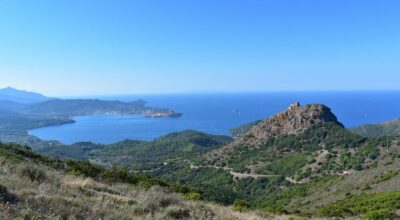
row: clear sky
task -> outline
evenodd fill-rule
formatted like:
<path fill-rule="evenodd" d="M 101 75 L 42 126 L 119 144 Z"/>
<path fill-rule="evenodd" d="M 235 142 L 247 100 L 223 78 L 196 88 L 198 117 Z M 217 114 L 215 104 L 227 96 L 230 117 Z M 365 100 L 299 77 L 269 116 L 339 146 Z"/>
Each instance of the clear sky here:
<path fill-rule="evenodd" d="M 148 93 L 224 92 L 257 91 L 320 90 L 398 90 L 400 86 L 400 1 L 396 0 L 178 0 L 47 0 L 1 0 L 0 5 L 0 86 L 9 86 L 41 92 L 50 95 L 90 95 Z"/>

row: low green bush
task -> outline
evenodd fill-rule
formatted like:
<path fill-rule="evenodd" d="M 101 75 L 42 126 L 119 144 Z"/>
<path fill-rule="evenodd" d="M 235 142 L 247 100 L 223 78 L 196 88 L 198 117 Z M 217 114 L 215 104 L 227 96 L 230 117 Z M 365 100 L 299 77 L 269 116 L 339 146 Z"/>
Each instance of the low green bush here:
<path fill-rule="evenodd" d="M 18 172 L 20 176 L 29 178 L 29 180 L 33 182 L 35 181 L 40 183 L 46 180 L 47 178 L 46 172 L 40 168 L 36 166 L 33 166 L 23 165 L 19 167 L 17 171 Z"/>
<path fill-rule="evenodd" d="M 391 170 L 391 171 L 386 172 L 381 175 L 378 177 L 377 178 L 377 183 L 383 182 L 388 180 L 398 175 L 399 173 L 400 172 L 396 171 Z"/>
<path fill-rule="evenodd" d="M 364 217 L 367 219 L 375 220 L 386 219 L 390 219 L 395 215 L 393 210 L 385 209 L 380 209 L 378 210 L 372 210 L 367 212 Z"/>
<path fill-rule="evenodd" d="M 190 210 L 186 208 L 179 207 L 173 206 L 166 208 L 166 213 L 167 217 L 169 217 L 175 219 L 186 219 L 190 218 Z"/>
<path fill-rule="evenodd" d="M 236 200 L 235 199 L 233 207 L 234 206 L 233 210 L 234 209 L 236 211 L 242 212 L 247 211 L 250 207 L 250 203 L 244 200 Z"/>
<path fill-rule="evenodd" d="M 200 200 L 201 196 L 199 193 L 195 192 L 191 192 L 186 194 L 185 193 L 184 198 L 188 200 L 192 200 L 195 201 Z"/>
<path fill-rule="evenodd" d="M 352 196 L 347 198 L 325 206 L 323 206 L 318 209 L 316 214 L 319 216 L 334 217 L 342 217 L 356 215 L 360 215 L 367 219 L 383 219 L 392 218 L 395 214 L 396 210 L 400 209 L 400 191 L 396 192 L 386 192 L 370 194 L 362 194 L 358 196 Z"/>

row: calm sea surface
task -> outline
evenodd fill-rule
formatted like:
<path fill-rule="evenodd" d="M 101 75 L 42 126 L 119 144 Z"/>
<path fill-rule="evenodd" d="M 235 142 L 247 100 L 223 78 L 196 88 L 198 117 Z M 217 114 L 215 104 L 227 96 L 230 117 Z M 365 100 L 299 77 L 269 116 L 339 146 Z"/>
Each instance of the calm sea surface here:
<path fill-rule="evenodd" d="M 30 134 L 46 140 L 58 140 L 64 143 L 69 144 L 80 141 L 91 141 L 97 143 L 110 143 L 126 139 L 151 140 L 157 137 L 171 132 L 192 129 L 215 134 L 229 134 L 229 129 L 254 120 L 266 118 L 285 109 L 292 103 L 298 101 L 302 104 L 315 103 L 322 103 L 329 106 L 343 124 L 347 127 L 352 127 L 369 123 L 375 123 L 400 118 L 400 92 L 295 92 L 285 93 L 253 93 L 233 94 L 155 95 L 101 97 L 95 97 L 100 99 L 130 101 L 140 99 L 146 100 L 149 106 L 168 108 L 184 114 L 179 118 L 173 118 L 159 119 L 136 116 L 103 115 L 75 117 L 76 123 L 30 130 Z"/>

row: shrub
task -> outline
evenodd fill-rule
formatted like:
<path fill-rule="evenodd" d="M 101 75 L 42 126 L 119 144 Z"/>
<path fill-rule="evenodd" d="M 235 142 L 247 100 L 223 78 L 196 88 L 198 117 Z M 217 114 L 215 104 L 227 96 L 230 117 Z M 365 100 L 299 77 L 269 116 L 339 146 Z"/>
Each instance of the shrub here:
<path fill-rule="evenodd" d="M 389 219 L 390 219 L 394 216 L 394 212 L 388 209 L 381 209 L 379 210 L 372 210 L 367 212 L 364 217 L 367 219 L 372 220 Z"/>
<path fill-rule="evenodd" d="M 166 196 L 162 196 L 160 197 L 158 202 L 160 207 L 164 208 L 177 203 L 177 199 L 171 196 L 168 196 L 164 195 Z"/>
<path fill-rule="evenodd" d="M 196 205 L 195 203 L 194 209 L 192 211 L 192 216 L 201 216 L 201 219 L 215 219 L 216 214 L 214 212 L 211 208 L 201 203 L 197 203 Z"/>
<path fill-rule="evenodd" d="M 347 197 L 346 199 L 338 201 L 332 204 L 318 208 L 317 215 L 321 216 L 336 217 L 340 217 L 352 215 L 360 215 L 367 219 L 385 219 L 394 217 L 394 212 L 400 208 L 400 192 L 383 192 L 385 193 L 363 194 L 357 196 Z"/>
<path fill-rule="evenodd" d="M 127 182 L 128 178 L 129 175 L 127 170 L 123 168 L 118 168 L 114 167 L 109 169 L 105 171 L 104 170 L 103 178 L 105 181 L 110 182 Z"/>
<path fill-rule="evenodd" d="M 242 212 L 247 211 L 250 207 L 250 205 L 247 201 L 243 200 L 235 200 L 234 203 L 234 210 L 237 211 Z"/>
<path fill-rule="evenodd" d="M 32 182 L 36 181 L 40 183 L 46 180 L 47 178 L 45 171 L 44 171 L 40 168 L 36 166 L 29 166 L 25 165 L 20 167 L 19 167 L 17 172 L 18 172 L 20 176 L 24 177 L 28 177 Z"/>
<path fill-rule="evenodd" d="M 308 218 L 304 217 L 296 216 L 292 216 L 288 218 L 290 219 L 288 220 L 308 220 Z"/>
<path fill-rule="evenodd" d="M 387 172 L 386 172 L 381 175 L 382 176 L 377 177 L 377 183 L 383 182 L 388 180 L 395 176 L 396 176 L 400 173 L 398 171 L 394 171 L 392 170 Z"/>
<path fill-rule="evenodd" d="M 82 176 L 89 177 L 97 179 L 101 173 L 102 173 L 106 170 L 104 168 L 98 165 L 93 164 L 88 161 L 67 161 L 67 163 L 69 166 L 69 173 L 72 175 L 78 176 Z"/>
<path fill-rule="evenodd" d="M 151 210 L 150 210 L 146 207 L 142 205 L 138 205 L 134 207 L 133 212 L 136 215 L 140 216 L 148 214 Z"/>
<path fill-rule="evenodd" d="M 363 188 L 362 190 L 364 191 L 372 189 L 370 185 L 368 184 L 366 184 Z"/>
<path fill-rule="evenodd" d="M 274 161 L 266 168 L 270 171 L 275 174 L 277 174 L 287 176 L 291 176 L 295 174 L 297 170 L 301 169 L 305 164 L 306 163 L 307 155 L 300 153 L 294 153 L 282 159 L 278 159 Z"/>
<path fill-rule="evenodd" d="M 188 200 L 192 200 L 195 201 L 200 200 L 201 195 L 199 193 L 195 192 L 191 192 L 186 194 L 185 193 L 184 198 Z"/>
<path fill-rule="evenodd" d="M 0 203 L 12 202 L 10 203 L 12 203 L 16 201 L 16 197 L 13 194 L 9 193 L 7 188 L 1 185 L 0 186 Z"/>
<path fill-rule="evenodd" d="M 166 213 L 167 217 L 169 217 L 175 219 L 185 219 L 190 218 L 190 210 L 186 208 L 183 208 L 175 206 L 171 206 L 166 209 Z"/>

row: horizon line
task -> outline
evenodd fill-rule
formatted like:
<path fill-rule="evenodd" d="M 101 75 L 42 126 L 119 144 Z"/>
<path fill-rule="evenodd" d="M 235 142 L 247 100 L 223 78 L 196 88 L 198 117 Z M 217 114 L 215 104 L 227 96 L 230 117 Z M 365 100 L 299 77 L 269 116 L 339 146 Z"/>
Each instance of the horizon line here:
<path fill-rule="evenodd" d="M 381 90 L 375 89 L 377 90 L 275 90 L 253 91 L 212 91 L 190 92 L 158 92 L 150 93 L 152 92 L 136 93 L 126 93 L 104 94 L 97 94 L 63 95 L 58 95 L 58 97 L 103 97 L 126 96 L 138 96 L 142 95 L 146 96 L 153 95 L 209 95 L 232 94 L 240 94 L 273 93 L 336 93 L 334 92 L 340 93 L 355 92 L 353 93 L 364 92 L 400 92 L 400 89 L 394 90 L 396 89 L 390 90 L 391 89 L 385 90 Z"/>
<path fill-rule="evenodd" d="M 9 88 L 25 92 L 39 93 L 40 94 L 51 98 L 82 97 L 104 97 L 123 96 L 158 95 L 207 95 L 230 94 L 240 94 L 263 93 L 323 93 L 329 93 L 336 92 L 340 93 L 349 92 L 400 92 L 400 89 L 349 89 L 327 90 L 322 90 L 318 89 L 312 90 L 265 90 L 243 91 L 217 91 L 213 90 L 205 91 L 207 90 L 201 91 L 192 91 L 170 92 L 134 92 L 130 93 L 130 92 L 125 93 L 93 94 L 68 94 L 48 95 L 44 92 L 26 89 L 20 89 L 15 87 L 9 86 L 1 87 L 0 90 L 6 89 L 10 89 Z"/>

